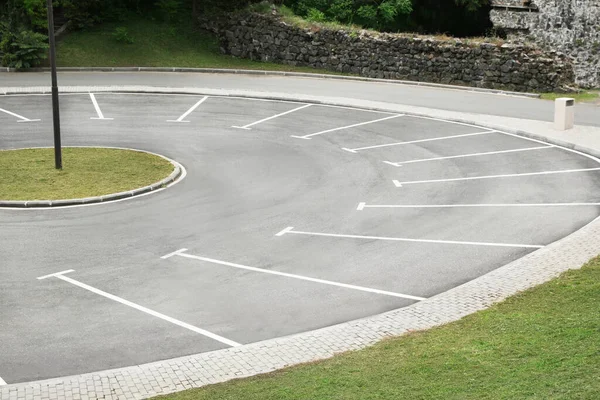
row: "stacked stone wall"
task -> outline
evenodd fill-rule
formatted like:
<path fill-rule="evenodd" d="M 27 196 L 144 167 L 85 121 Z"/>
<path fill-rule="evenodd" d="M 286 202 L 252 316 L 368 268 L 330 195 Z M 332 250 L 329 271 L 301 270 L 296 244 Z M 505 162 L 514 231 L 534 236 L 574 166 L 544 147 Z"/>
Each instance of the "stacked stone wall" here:
<path fill-rule="evenodd" d="M 574 58 L 575 81 L 579 86 L 587 88 L 600 88 L 600 0 L 492 0 L 493 9 L 490 16 L 495 27 L 505 29 L 508 33 L 511 40 L 515 42 L 534 42 L 546 49 L 562 52 Z"/>
<path fill-rule="evenodd" d="M 204 27 L 213 30 L 220 38 L 222 52 L 238 57 L 299 66 L 306 66 L 375 78 L 385 78 L 459 85 L 506 90 L 547 92 L 562 90 L 573 83 L 573 67 L 570 59 L 553 52 L 547 52 L 531 46 L 426 37 L 418 37 L 400 34 L 384 34 L 367 31 L 352 31 L 312 28 L 302 28 L 288 24 L 273 16 L 243 13 L 231 15 L 220 21 L 201 21 Z"/>

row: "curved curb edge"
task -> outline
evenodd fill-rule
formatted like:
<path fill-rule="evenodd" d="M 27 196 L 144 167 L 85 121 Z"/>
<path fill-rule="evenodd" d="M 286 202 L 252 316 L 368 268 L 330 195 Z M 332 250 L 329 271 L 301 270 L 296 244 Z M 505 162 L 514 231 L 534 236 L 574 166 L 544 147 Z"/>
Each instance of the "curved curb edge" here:
<path fill-rule="evenodd" d="M 471 92 L 524 97 L 533 98 L 540 98 L 542 94 L 536 93 L 511 91 L 499 89 L 494 89 L 426 82 L 376 78 L 372 78 L 357 76 L 341 75 L 318 73 L 263 70 L 210 68 L 159 67 L 58 67 L 57 72 L 148 72 L 171 73 L 188 73 L 221 74 L 248 75 L 293 77 L 364 82 L 372 82 L 414 86 L 427 87 Z M 50 68 L 34 68 L 22 71 L 18 71 L 12 68 L 1 67 L 0 72 L 9 73 L 50 72 Z"/>
<path fill-rule="evenodd" d="M 177 180 L 182 174 L 182 166 L 177 162 L 161 155 L 142 150 L 132 149 L 126 149 L 122 148 L 122 150 L 127 150 L 141 152 L 158 156 L 170 162 L 174 168 L 173 172 L 167 177 L 155 183 L 139 188 L 128 191 L 99 196 L 96 196 L 84 198 L 57 200 L 14 201 L 0 200 L 0 209 L 13 208 L 35 208 L 39 209 L 87 205 L 101 203 L 107 203 L 119 200 L 136 197 L 168 186 Z M 67 146 L 70 147 L 83 147 L 81 146 Z"/>

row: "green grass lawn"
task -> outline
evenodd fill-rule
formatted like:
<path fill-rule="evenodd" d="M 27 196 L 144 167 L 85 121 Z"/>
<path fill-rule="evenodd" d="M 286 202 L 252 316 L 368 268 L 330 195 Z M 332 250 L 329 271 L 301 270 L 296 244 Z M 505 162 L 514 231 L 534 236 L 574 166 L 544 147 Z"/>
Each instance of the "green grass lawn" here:
<path fill-rule="evenodd" d="M 313 400 L 422 399 L 590 399 L 600 399 L 600 257 L 593 260 L 580 270 L 567 272 L 557 279 L 511 298 L 486 310 L 445 326 L 384 341 L 364 350 L 343 354 L 325 361 L 293 367 L 269 374 L 164 396 L 165 400 L 222 400 L 226 399 L 267 400 L 309 399 Z"/>
<path fill-rule="evenodd" d="M 54 149 L 37 149 L 0 151 L 0 170 L 2 174 L 0 181 L 0 200 L 51 200 L 81 198 L 110 194 L 140 188 L 157 182 L 169 176 L 173 171 L 172 164 L 160 157 L 141 152 L 113 149 L 87 148 L 63 148 L 63 170 L 54 169 Z"/>
<path fill-rule="evenodd" d="M 593 102 L 598 102 L 600 99 L 600 92 L 596 91 L 583 91 L 585 92 L 569 93 L 545 93 L 541 95 L 541 98 L 547 100 L 551 100 L 553 101 L 558 98 L 565 97 L 574 98 L 576 102 L 584 102 L 588 103 Z"/>
<path fill-rule="evenodd" d="M 216 38 L 206 33 L 195 32 L 192 28 L 190 20 L 176 25 L 163 23 L 146 19 L 133 15 L 128 18 L 126 22 L 105 24 L 89 30 L 70 33 L 59 42 L 57 48 L 57 64 L 63 67 L 92 67 L 96 66 L 123 67 L 135 66 L 152 67 L 172 67 L 217 68 L 271 70 L 280 70 L 302 72 L 326 72 L 311 68 L 293 67 L 281 64 L 257 62 L 224 55 L 220 53 Z M 119 42 L 113 37 L 116 27 L 124 27 L 133 41 L 131 44 Z"/>

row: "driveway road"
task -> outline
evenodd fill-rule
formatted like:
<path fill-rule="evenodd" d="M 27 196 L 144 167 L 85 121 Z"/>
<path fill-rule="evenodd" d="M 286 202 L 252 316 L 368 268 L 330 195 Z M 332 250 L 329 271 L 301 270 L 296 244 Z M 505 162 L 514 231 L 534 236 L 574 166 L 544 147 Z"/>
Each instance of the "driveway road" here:
<path fill-rule="evenodd" d="M 190 87 L 220 89 L 233 89 L 272 92 L 279 92 L 320 96 L 332 96 L 393 103 L 452 111 L 500 116 L 543 121 L 551 121 L 553 117 L 553 103 L 549 101 L 520 97 L 427 87 L 386 83 L 338 80 L 317 78 L 247 75 L 196 73 L 112 72 L 60 72 L 58 84 L 68 86 L 93 86 L 138 85 L 166 87 Z M 0 73 L 0 87 L 31 86 L 50 86 L 50 73 L 28 73 L 24 74 Z M 600 106 L 579 103 L 576 107 L 576 124 L 600 127 Z"/>

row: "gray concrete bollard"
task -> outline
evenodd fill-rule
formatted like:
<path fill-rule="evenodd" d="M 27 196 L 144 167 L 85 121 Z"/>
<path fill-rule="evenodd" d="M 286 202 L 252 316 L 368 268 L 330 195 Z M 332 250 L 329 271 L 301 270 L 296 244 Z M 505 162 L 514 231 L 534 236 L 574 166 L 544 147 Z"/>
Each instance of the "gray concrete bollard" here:
<path fill-rule="evenodd" d="M 574 126 L 574 104 L 575 102 L 573 98 L 557 98 L 555 102 L 554 126 L 556 130 L 560 130 L 562 131 L 572 129 Z"/>

